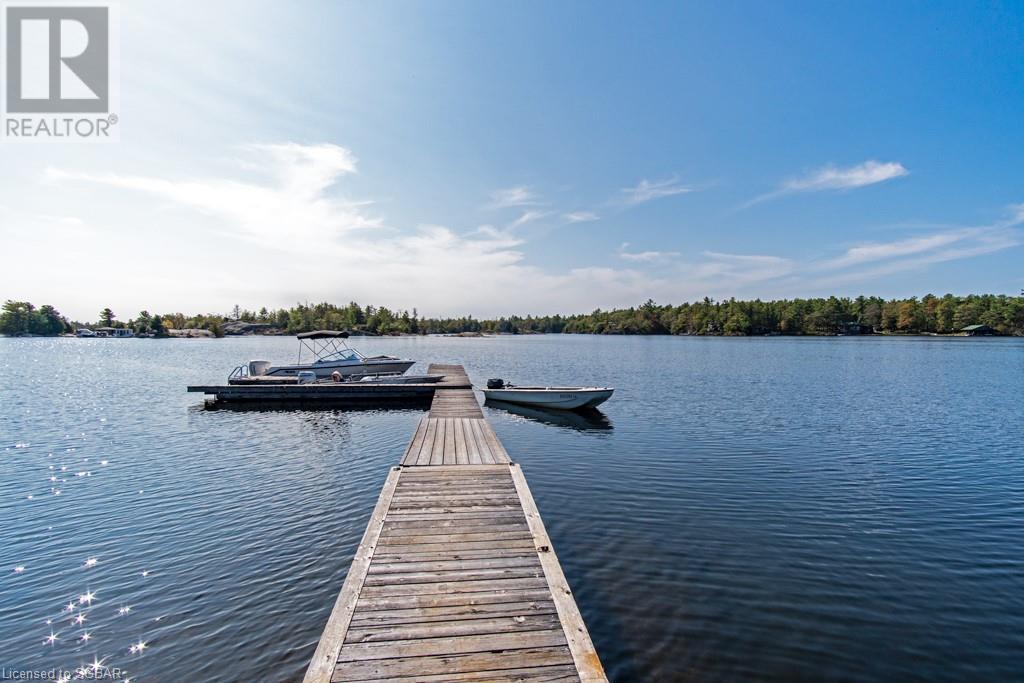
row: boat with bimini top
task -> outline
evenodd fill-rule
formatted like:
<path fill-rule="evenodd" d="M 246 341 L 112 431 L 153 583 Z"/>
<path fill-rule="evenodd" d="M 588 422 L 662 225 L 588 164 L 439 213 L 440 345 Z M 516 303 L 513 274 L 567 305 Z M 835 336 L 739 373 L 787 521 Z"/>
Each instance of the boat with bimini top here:
<path fill-rule="evenodd" d="M 229 376 L 229 380 L 244 380 L 256 377 L 278 378 L 295 377 L 301 372 L 313 372 L 318 379 L 330 377 L 335 372 L 344 377 L 355 375 L 401 375 L 413 365 L 416 361 L 387 355 L 367 356 L 348 346 L 345 340 L 349 337 L 348 332 L 325 330 L 297 334 L 300 346 L 297 363 L 289 365 L 274 365 L 264 360 L 252 360 L 248 364 L 237 367 Z"/>

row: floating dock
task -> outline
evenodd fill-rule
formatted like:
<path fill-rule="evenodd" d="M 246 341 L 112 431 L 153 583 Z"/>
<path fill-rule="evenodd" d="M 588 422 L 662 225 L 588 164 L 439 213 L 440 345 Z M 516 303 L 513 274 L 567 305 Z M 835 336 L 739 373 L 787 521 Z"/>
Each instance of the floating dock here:
<path fill-rule="evenodd" d="M 475 404 L 470 381 L 461 366 L 431 365 L 428 374 L 443 374 L 445 379 L 435 383 L 389 383 L 330 382 L 305 384 L 283 383 L 278 379 L 268 378 L 265 382 L 256 377 L 245 383 L 218 385 L 196 385 L 187 387 L 187 391 L 212 395 L 219 404 L 249 404 L 336 405 L 365 405 L 405 403 L 430 403 L 437 389 L 460 389 L 468 392 Z M 445 368 L 451 369 L 450 374 L 445 372 Z"/>
<path fill-rule="evenodd" d="M 430 366 L 430 374 L 443 374 L 453 382 L 436 386 L 429 412 L 420 422 L 399 464 L 390 472 L 304 679 L 305 683 L 394 680 L 405 681 L 607 681 L 605 674 L 520 467 L 511 459 L 484 418 L 462 366 Z"/>

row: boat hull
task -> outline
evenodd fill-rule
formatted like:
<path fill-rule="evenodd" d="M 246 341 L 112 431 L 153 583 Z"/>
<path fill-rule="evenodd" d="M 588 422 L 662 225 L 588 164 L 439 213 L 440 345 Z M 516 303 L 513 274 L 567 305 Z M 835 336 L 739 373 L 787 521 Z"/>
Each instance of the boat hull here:
<path fill-rule="evenodd" d="M 330 361 L 282 366 L 274 366 L 268 369 L 263 376 L 280 377 L 288 377 L 297 375 L 301 371 L 313 371 L 318 378 L 330 377 L 334 372 L 339 372 L 342 376 L 382 374 L 402 374 L 416 363 L 411 360 L 392 359 L 388 360 L 367 359 L 359 362 L 348 360 Z"/>
<path fill-rule="evenodd" d="M 487 399 L 522 405 L 568 410 L 572 410 L 595 407 L 605 402 L 612 396 L 614 389 L 610 388 L 505 388 L 501 389 L 484 389 L 483 391 Z"/>

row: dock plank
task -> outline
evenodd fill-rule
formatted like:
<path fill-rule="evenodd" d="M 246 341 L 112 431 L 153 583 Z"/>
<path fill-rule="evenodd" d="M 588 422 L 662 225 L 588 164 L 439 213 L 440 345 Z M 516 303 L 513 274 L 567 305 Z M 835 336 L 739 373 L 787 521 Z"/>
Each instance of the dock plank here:
<path fill-rule="evenodd" d="M 413 437 L 404 454 L 402 460 L 402 464 L 408 464 L 415 461 L 418 457 L 418 455 L 423 446 L 428 419 L 424 416 L 419 422 Z"/>
<path fill-rule="evenodd" d="M 515 579 L 538 578 L 544 577 L 544 572 L 540 563 L 536 565 L 471 569 L 458 569 L 450 570 L 379 573 L 368 574 L 364 581 L 364 586 L 426 585 L 424 584 L 464 582 L 491 579 Z"/>
<path fill-rule="evenodd" d="M 444 465 L 443 458 L 445 440 L 446 422 L 443 418 L 434 420 L 437 424 L 435 437 L 429 459 L 429 465 Z"/>
<path fill-rule="evenodd" d="M 508 617 L 512 618 L 528 614 L 558 614 L 553 601 L 540 599 L 533 601 L 524 601 L 414 608 L 395 609 L 363 612 L 358 616 L 353 616 L 350 628 L 404 624 L 423 624 L 435 622 L 448 622 L 466 619 Z"/>
<path fill-rule="evenodd" d="M 502 588 L 468 594 L 450 594 L 419 596 L 377 597 L 360 597 L 358 603 L 359 614 L 375 614 L 383 610 L 420 609 L 426 608 L 499 604 L 525 601 L 552 600 L 548 587 L 537 589 L 511 589 L 502 586 Z"/>
<path fill-rule="evenodd" d="M 477 652 L 461 654 L 447 654 L 439 656 L 423 656 L 353 662 L 343 668 L 338 669 L 330 680 L 334 682 L 380 680 L 400 680 L 405 676 L 417 681 L 425 681 L 427 676 L 434 676 L 433 680 L 456 680 L 454 676 L 460 674 L 474 674 L 471 680 L 480 672 L 499 672 L 504 670 L 572 664 L 571 656 L 564 646 L 518 649 L 510 652 Z M 510 680 L 505 677 L 497 680 Z"/>
<path fill-rule="evenodd" d="M 443 418 L 444 426 L 444 442 L 442 447 L 441 462 L 433 464 L 450 465 L 455 465 L 455 438 L 453 418 Z"/>
<path fill-rule="evenodd" d="M 564 646 L 566 642 L 565 635 L 560 628 L 543 631 L 534 631 L 515 634 L 494 633 L 452 637 L 425 638 L 368 643 L 346 643 L 339 656 L 339 663 L 407 657 L 419 657 L 437 655 L 445 656 L 474 653 L 492 653 L 533 648 Z"/>
<path fill-rule="evenodd" d="M 457 551 L 446 549 L 433 552 L 417 552 L 395 553 L 381 552 L 377 554 L 381 561 L 395 563 L 416 562 L 451 561 L 478 559 L 493 559 L 527 557 L 532 555 L 533 549 L 531 544 L 526 544 L 519 548 L 487 548 Z"/>
<path fill-rule="evenodd" d="M 374 563 L 369 574 L 420 571 L 429 572 L 459 570 L 482 569 L 519 566 L 540 567 L 538 559 L 532 556 L 516 556 L 518 557 L 456 560 L 417 561 L 407 562 L 384 562 Z"/>
<path fill-rule="evenodd" d="M 494 671 L 431 675 L 417 675 L 413 677 L 392 677 L 385 680 L 399 682 L 432 683 L 436 682 L 451 683 L 456 683 L 460 681 L 471 681 L 475 683 L 563 683 L 576 682 L 580 680 L 573 665 L 562 665 L 558 666 L 542 666 L 526 668 L 493 670 Z M 385 679 L 375 679 L 379 681 Z"/>
<path fill-rule="evenodd" d="M 464 417 L 456 419 L 455 432 L 456 439 L 455 446 L 455 464 L 462 465 L 468 464 L 468 459 L 466 442 L 465 421 Z"/>
<path fill-rule="evenodd" d="M 350 627 L 346 641 L 352 643 L 371 643 L 414 640 L 431 638 L 520 633 L 532 631 L 560 631 L 560 622 L 556 612 L 543 615 L 521 615 L 442 621 L 422 622 L 407 624 L 394 624 L 379 626 L 366 626 Z"/>

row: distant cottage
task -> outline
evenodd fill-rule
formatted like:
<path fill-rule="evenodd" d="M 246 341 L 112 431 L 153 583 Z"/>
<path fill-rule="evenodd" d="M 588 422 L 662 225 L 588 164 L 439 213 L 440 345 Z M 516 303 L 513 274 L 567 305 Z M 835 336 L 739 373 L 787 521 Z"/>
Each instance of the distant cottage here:
<path fill-rule="evenodd" d="M 997 334 L 996 330 L 986 325 L 980 324 L 970 325 L 963 328 L 960 331 L 967 336 L 991 336 Z"/>
<path fill-rule="evenodd" d="M 837 333 L 841 335 L 869 335 L 874 333 L 873 327 L 870 325 L 864 324 L 857 322 L 842 322 L 838 324 Z"/>
<path fill-rule="evenodd" d="M 132 330 L 128 328 L 100 327 L 94 328 L 95 336 L 100 337 L 107 337 L 124 338 L 133 337 L 134 335 Z"/>

